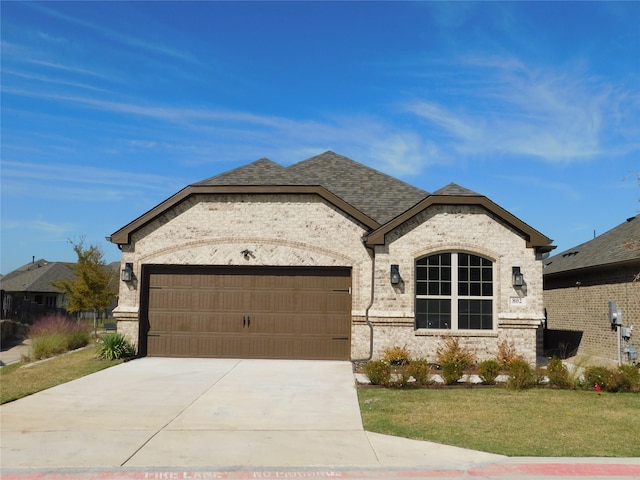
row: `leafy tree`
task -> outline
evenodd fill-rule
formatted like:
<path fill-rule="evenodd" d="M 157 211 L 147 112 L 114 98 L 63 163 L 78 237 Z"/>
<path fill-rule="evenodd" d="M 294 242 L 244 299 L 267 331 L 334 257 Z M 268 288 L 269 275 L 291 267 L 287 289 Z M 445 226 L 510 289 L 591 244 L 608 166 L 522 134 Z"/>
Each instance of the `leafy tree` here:
<path fill-rule="evenodd" d="M 94 310 L 94 335 L 97 331 L 97 312 L 106 308 L 111 304 L 116 294 L 115 279 L 117 272 L 111 271 L 103 258 L 103 253 L 99 246 L 91 245 L 86 249 L 84 245 L 84 238 L 78 242 L 70 241 L 77 256 L 77 263 L 71 266 L 75 274 L 75 277 L 52 282 L 52 286 L 59 289 L 67 298 L 67 311 L 74 312 Z"/>

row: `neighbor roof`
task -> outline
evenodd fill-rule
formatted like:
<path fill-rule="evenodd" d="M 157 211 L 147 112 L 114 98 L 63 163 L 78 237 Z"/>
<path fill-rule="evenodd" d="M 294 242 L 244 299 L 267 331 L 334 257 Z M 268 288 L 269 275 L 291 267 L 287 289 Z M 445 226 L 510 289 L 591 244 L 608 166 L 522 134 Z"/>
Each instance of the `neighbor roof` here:
<path fill-rule="evenodd" d="M 0 289 L 9 292 L 58 292 L 50 283 L 72 277 L 75 275 L 73 271 L 67 264 L 60 262 L 48 262 L 45 260 L 41 260 L 24 266 L 9 273 L 0 279 Z"/>
<path fill-rule="evenodd" d="M 559 253 L 549 258 L 545 262 L 544 275 L 602 266 L 619 264 L 629 262 L 640 262 L 640 215 L 628 219 L 616 227 L 589 241 Z"/>

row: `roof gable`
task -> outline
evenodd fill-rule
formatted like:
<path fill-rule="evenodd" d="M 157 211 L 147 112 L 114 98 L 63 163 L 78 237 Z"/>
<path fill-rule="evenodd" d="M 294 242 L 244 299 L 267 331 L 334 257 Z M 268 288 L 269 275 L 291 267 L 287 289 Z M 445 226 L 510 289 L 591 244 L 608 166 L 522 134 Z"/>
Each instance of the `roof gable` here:
<path fill-rule="evenodd" d="M 405 222 L 433 205 L 474 205 L 482 207 L 506 224 L 510 226 L 520 233 L 526 241 L 528 247 L 537 249 L 541 252 L 547 252 L 556 247 L 551 246 L 552 240 L 547 237 L 487 198 L 455 184 L 450 184 L 439 191 L 444 193 L 430 195 L 419 203 L 384 225 L 369 234 L 365 242 L 370 245 L 380 245 L 385 243 L 385 235 Z"/>
<path fill-rule="evenodd" d="M 621 224 L 591 240 L 561 252 L 545 261 L 544 275 L 601 266 L 630 262 L 640 262 L 640 215 L 630 218 Z"/>
<path fill-rule="evenodd" d="M 381 224 L 385 223 L 413 206 L 429 195 L 426 191 L 416 187 L 331 151 L 319 155 L 290 166 L 288 170 L 304 178 L 307 184 L 321 185 L 328 190 Z"/>

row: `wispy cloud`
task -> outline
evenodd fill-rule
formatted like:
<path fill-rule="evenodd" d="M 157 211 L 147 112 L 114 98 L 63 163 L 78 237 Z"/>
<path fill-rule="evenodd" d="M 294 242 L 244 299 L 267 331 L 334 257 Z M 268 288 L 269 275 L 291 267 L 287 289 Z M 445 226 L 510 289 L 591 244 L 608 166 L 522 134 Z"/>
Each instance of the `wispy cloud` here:
<path fill-rule="evenodd" d="M 48 164 L 8 161 L 2 160 L 0 164 L 3 180 L 3 195 L 14 193 L 14 194 L 45 195 L 49 192 L 59 195 L 65 191 L 77 198 L 91 199 L 96 198 L 101 201 L 126 198 L 134 194 L 139 195 L 141 191 L 172 192 L 181 187 L 186 183 L 175 177 L 168 177 L 151 174 L 143 174 L 111 169 L 78 165 L 64 164 Z M 90 195 L 85 196 L 80 193 L 81 188 Z M 96 195 L 96 187 L 100 187 L 100 195 Z"/>
<path fill-rule="evenodd" d="M 619 138 L 620 118 L 638 117 L 632 111 L 632 105 L 638 102 L 638 95 L 616 87 L 579 69 L 556 72 L 530 68 L 516 58 L 484 57 L 467 58 L 460 66 L 459 83 L 473 82 L 475 89 L 457 88 L 455 82 L 450 86 L 454 100 L 447 105 L 425 98 L 402 105 L 404 109 L 428 122 L 427 132 L 449 142 L 452 149 L 466 155 L 512 155 L 534 157 L 550 162 L 563 162 L 580 161 L 637 149 L 640 142 L 632 136 Z M 618 136 L 615 144 L 610 141 L 610 136 Z M 623 98 L 632 102 L 623 103 Z"/>

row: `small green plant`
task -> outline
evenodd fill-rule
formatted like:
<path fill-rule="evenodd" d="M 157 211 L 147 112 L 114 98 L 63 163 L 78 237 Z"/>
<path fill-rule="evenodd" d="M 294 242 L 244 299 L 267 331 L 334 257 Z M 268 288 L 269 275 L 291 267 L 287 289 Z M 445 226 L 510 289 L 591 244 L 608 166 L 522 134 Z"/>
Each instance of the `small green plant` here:
<path fill-rule="evenodd" d="M 510 362 L 508 371 L 509 375 L 509 378 L 507 382 L 507 388 L 517 390 L 528 388 L 532 386 L 536 383 L 536 377 L 531 367 L 524 359 L 516 358 Z"/>
<path fill-rule="evenodd" d="M 421 386 L 427 385 L 431 383 L 431 375 L 430 371 L 431 365 L 424 359 L 415 359 L 410 362 L 406 369 L 408 374 L 414 378 L 416 385 Z"/>
<path fill-rule="evenodd" d="M 376 361 L 371 361 L 366 364 L 364 368 L 365 373 L 369 379 L 372 385 L 376 385 L 389 386 L 391 382 L 391 370 L 390 366 L 387 362 L 378 360 Z"/>
<path fill-rule="evenodd" d="M 395 366 L 408 365 L 410 361 L 410 353 L 406 347 L 393 346 L 385 349 L 383 355 L 383 361 Z"/>
<path fill-rule="evenodd" d="M 124 359 L 133 357 L 135 354 L 135 348 L 126 338 L 123 334 L 117 333 L 113 334 L 108 334 L 102 337 L 103 344 L 98 348 L 97 357 L 101 359 L 110 360 Z"/>
<path fill-rule="evenodd" d="M 497 377 L 500 373 L 501 367 L 500 363 L 494 359 L 488 359 L 490 360 L 485 360 L 479 363 L 478 368 L 479 372 L 479 376 L 483 384 L 488 385 L 495 385 Z"/>
<path fill-rule="evenodd" d="M 38 360 L 50 357 L 86 346 L 90 342 L 91 338 L 86 326 L 68 317 L 59 315 L 48 315 L 34 323 L 30 330 L 29 337 L 32 342 L 32 353 L 30 358 L 34 360 Z"/>
<path fill-rule="evenodd" d="M 455 384 L 463 375 L 465 368 L 473 364 L 475 356 L 472 352 L 460 346 L 459 338 L 455 337 L 445 337 L 442 342 L 438 347 L 436 351 L 436 356 L 439 364 L 442 368 L 441 375 L 446 385 Z"/>
<path fill-rule="evenodd" d="M 560 358 L 555 357 L 547 364 L 547 374 L 549 381 L 549 385 L 561 388 L 566 388 L 570 386 L 571 382 L 569 372 L 566 366 L 565 366 Z"/>

